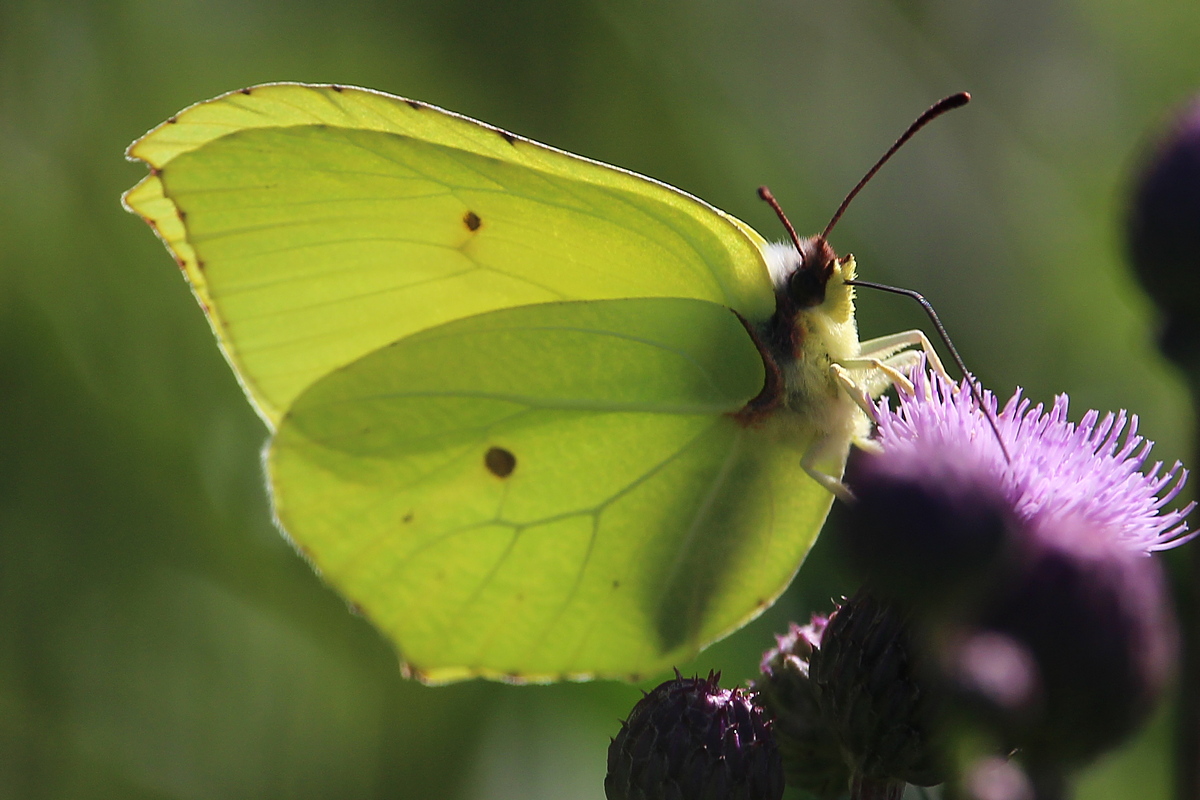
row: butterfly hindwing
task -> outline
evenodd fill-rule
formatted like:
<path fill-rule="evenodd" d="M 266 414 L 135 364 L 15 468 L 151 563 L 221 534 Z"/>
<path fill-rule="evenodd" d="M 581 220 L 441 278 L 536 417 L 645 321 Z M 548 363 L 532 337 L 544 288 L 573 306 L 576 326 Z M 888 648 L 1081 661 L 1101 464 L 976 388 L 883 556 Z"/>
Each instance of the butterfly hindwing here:
<path fill-rule="evenodd" d="M 402 656 L 428 680 L 445 680 L 474 675 L 543 677 L 648 674 L 688 658 L 702 645 L 743 621 L 748 592 L 767 602 L 780 592 L 812 540 L 810 517 L 824 514 L 829 502 L 803 503 L 773 488 L 799 478 L 798 453 L 775 442 L 775 431 L 744 426 L 734 416 L 763 386 L 762 357 L 732 311 L 709 302 L 670 298 L 545 304 L 496 311 L 439 326 L 381 349 L 319 381 L 299 398 L 281 425 L 269 456 L 278 515 L 327 580 L 355 599 L 369 617 L 398 641 Z"/>

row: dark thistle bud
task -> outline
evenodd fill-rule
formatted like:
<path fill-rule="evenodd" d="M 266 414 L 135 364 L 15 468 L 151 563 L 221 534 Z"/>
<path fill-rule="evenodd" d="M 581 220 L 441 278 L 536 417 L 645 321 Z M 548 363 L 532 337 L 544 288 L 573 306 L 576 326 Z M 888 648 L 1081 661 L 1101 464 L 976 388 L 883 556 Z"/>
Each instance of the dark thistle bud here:
<path fill-rule="evenodd" d="M 821 715 L 815 686 L 810 679 L 810 657 L 819 645 L 828 620 L 815 614 L 808 626 L 791 625 L 788 633 L 777 637 L 777 647 L 766 652 L 761 663 L 761 676 L 753 685 L 758 702 L 772 719 L 774 733 L 781 753 L 788 786 L 808 792 L 823 800 L 844 796 L 850 782 L 850 772 L 835 738 Z"/>
<path fill-rule="evenodd" d="M 856 783 L 852 794 L 859 797 L 898 797 L 905 783 L 932 785 L 944 781 L 943 761 L 933 734 L 939 709 L 938 687 L 923 679 L 907 618 L 893 606 L 882 602 L 863 590 L 842 604 L 832 613 L 819 645 L 810 658 L 810 678 L 815 685 L 822 715 L 837 741 Z"/>
<path fill-rule="evenodd" d="M 738 689 L 726 690 L 719 687 L 719 673 L 706 679 L 681 677 L 660 684 L 637 703 L 609 748 L 605 792 L 608 800 L 780 800 L 784 789 L 783 767 L 768 719 L 747 694 Z"/>
<path fill-rule="evenodd" d="M 1138 177 L 1128 219 L 1128 237 L 1130 256 L 1137 276 L 1160 310 L 1163 317 L 1160 344 L 1167 355 L 1185 366 L 1200 363 L 1200 97 L 1181 110 L 1167 134 L 1152 151 Z"/>

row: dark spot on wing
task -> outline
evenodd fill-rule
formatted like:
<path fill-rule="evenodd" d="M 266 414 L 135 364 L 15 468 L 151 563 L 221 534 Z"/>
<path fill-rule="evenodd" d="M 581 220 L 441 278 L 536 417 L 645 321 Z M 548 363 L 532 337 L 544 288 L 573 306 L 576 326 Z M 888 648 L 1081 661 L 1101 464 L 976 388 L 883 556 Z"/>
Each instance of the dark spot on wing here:
<path fill-rule="evenodd" d="M 360 617 L 365 616 L 365 613 L 363 607 L 357 603 L 350 601 L 347 604 L 348 610 L 353 614 Z"/>
<path fill-rule="evenodd" d="M 511 145 L 515 144 L 516 140 L 515 136 L 505 131 L 497 129 L 498 135 Z"/>
<path fill-rule="evenodd" d="M 619 588 L 620 586 L 620 581 L 618 580 L 613 580 L 612 583 L 612 587 L 614 590 Z"/>
<path fill-rule="evenodd" d="M 178 122 L 178 120 L 176 116 L 172 116 L 167 119 L 167 123 L 172 124 L 174 124 Z"/>
<path fill-rule="evenodd" d="M 201 260 L 197 259 L 196 264 L 198 270 L 203 271 L 205 268 L 205 262 Z"/>
<path fill-rule="evenodd" d="M 162 170 L 160 168 L 151 166 L 150 171 L 151 176 L 157 177 L 161 175 Z"/>
<path fill-rule="evenodd" d="M 486 468 L 494 475 L 500 478 L 507 478 L 514 471 L 516 464 L 516 457 L 508 450 L 497 447 L 492 447 L 485 454 L 484 461 Z"/>
<path fill-rule="evenodd" d="M 481 219 L 477 214 L 472 211 L 467 211 L 463 218 L 464 223 L 469 230 L 473 232 L 479 229 L 481 225 Z"/>
<path fill-rule="evenodd" d="M 187 215 L 186 211 L 177 208 L 177 215 L 181 222 L 186 223 L 186 219 Z"/>
<path fill-rule="evenodd" d="M 411 512 L 406 513 L 402 519 L 402 523 L 411 523 L 413 519 L 413 512 L 409 511 Z"/>
<path fill-rule="evenodd" d="M 420 110 L 424 108 L 424 104 L 414 100 L 405 99 L 405 103 L 415 110 Z"/>
<path fill-rule="evenodd" d="M 339 85 L 330 85 L 330 89 L 335 92 L 339 93 L 343 91 L 343 87 Z"/>
<path fill-rule="evenodd" d="M 244 88 L 240 90 L 240 93 L 244 95 L 250 95 L 253 91 L 249 88 Z"/>

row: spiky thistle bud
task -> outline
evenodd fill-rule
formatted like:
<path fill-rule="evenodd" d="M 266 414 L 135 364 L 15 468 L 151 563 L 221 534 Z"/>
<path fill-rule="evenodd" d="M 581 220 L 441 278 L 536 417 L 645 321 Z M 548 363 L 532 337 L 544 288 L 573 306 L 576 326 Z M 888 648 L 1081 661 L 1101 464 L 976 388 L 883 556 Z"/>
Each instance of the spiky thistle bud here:
<path fill-rule="evenodd" d="M 850 782 L 850 769 L 844 760 L 836 738 L 822 716 L 814 684 L 810 679 L 810 659 L 815 649 L 819 647 L 828 619 L 814 614 L 808 626 L 791 624 L 788 633 L 776 637 L 777 646 L 764 654 L 761 665 L 761 676 L 752 684 L 759 702 L 773 720 L 773 730 L 781 753 L 788 786 L 806 791 L 823 800 L 831 800 L 845 794 Z"/>
<path fill-rule="evenodd" d="M 747 693 L 738 689 L 728 690 L 719 687 L 719 673 L 706 678 L 684 678 L 677 673 L 677 678 L 664 682 L 647 694 L 637 703 L 610 746 L 605 789 L 607 800 L 779 800 L 784 792 L 783 767 L 768 719 Z"/>
<path fill-rule="evenodd" d="M 940 710 L 939 689 L 922 675 L 921 655 L 914 645 L 907 617 L 895 607 L 862 590 L 835 610 L 810 661 L 810 677 L 815 686 L 820 709 L 859 785 L 856 796 L 890 796 L 907 782 L 923 786 L 941 783 L 945 776 L 945 762 L 936 737 L 937 719 Z M 878 787 L 868 792 L 866 783 Z"/>

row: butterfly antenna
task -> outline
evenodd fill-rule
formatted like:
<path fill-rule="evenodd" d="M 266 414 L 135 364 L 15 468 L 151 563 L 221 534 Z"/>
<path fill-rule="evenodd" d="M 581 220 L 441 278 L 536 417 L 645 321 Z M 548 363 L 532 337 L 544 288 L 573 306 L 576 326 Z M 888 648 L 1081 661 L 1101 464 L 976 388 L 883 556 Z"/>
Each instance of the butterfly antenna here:
<path fill-rule="evenodd" d="M 969 385 L 974 400 L 987 419 L 1005 458 L 1006 462 L 1011 463 L 1011 456 L 999 430 L 998 423 L 991 409 L 984 403 L 980 386 L 966 368 L 964 363 L 932 305 L 923 295 L 913 290 L 855 279 L 844 282 L 848 285 L 864 287 L 906 296 L 918 302 L 928 315 L 939 337 L 949 352 L 954 362 Z"/>
<path fill-rule="evenodd" d="M 968 92 L 960 92 L 940 100 L 919 116 L 871 168 L 848 194 L 837 209 L 819 238 L 826 240 L 852 200 L 890 158 L 913 136 L 930 122 L 948 111 L 964 106 L 971 100 Z"/>
<path fill-rule="evenodd" d="M 790 222 L 777 200 L 766 185 L 758 187 L 758 193 L 759 197 L 770 205 L 788 232 L 798 252 L 803 252 L 800 240 L 793 225 Z"/>
<path fill-rule="evenodd" d="M 969 372 L 933 307 L 925 297 L 916 291 L 860 280 L 849 280 L 846 284 L 884 291 L 906 296 L 915 300 L 923 307 L 936 329 L 938 336 L 947 348 L 954 362 L 968 383 L 974 400 L 986 417 L 1007 462 L 1011 463 L 1011 456 L 999 430 L 998 422 L 990 408 L 984 404 L 981 388 Z M 818 238 L 825 241 L 853 199 L 880 169 L 905 143 L 930 122 L 947 112 L 966 105 L 971 99 L 968 92 L 960 92 L 940 100 L 920 115 L 878 160 L 846 196 Z M 766 186 L 759 186 L 758 196 L 770 205 L 788 232 L 797 250 L 801 250 L 800 238 L 776 199 Z"/>

